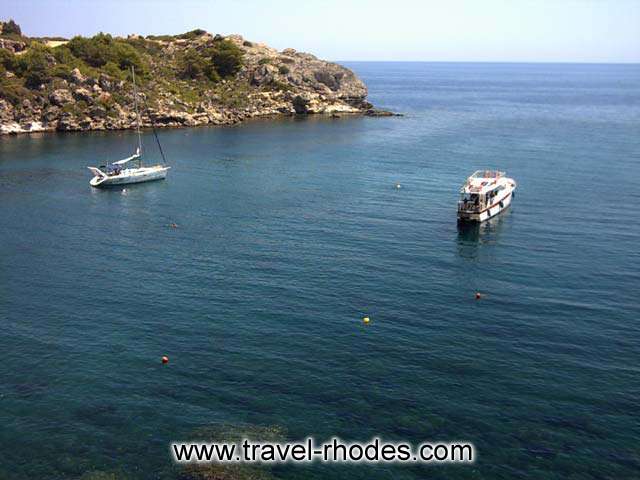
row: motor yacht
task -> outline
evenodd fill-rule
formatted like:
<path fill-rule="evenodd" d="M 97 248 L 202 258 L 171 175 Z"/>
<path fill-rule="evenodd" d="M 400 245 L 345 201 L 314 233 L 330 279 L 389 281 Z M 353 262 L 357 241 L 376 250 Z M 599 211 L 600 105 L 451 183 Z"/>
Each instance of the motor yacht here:
<path fill-rule="evenodd" d="M 482 222 L 497 215 L 511 205 L 517 183 L 513 179 L 505 176 L 505 172 L 490 170 L 478 170 L 468 178 L 460 191 L 461 195 L 458 205 L 458 220 L 464 222 Z"/>

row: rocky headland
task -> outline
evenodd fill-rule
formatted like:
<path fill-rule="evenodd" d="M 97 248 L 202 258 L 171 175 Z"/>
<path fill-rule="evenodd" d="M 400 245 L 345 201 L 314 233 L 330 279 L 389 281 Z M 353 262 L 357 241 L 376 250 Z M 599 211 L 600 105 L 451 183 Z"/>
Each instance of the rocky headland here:
<path fill-rule="evenodd" d="M 367 87 L 352 71 L 342 66 L 290 48 L 280 51 L 263 44 L 246 40 L 239 35 L 220 36 L 199 29 L 179 35 L 114 37 L 102 34 L 89 38 L 31 38 L 24 36 L 16 24 L 0 22 L 0 133 L 5 134 L 47 131 L 76 131 L 130 129 L 136 125 L 131 69 L 135 68 L 142 126 L 170 127 L 233 124 L 253 117 L 305 114 L 351 114 L 386 115 L 390 113 L 376 110 L 367 100 Z"/>

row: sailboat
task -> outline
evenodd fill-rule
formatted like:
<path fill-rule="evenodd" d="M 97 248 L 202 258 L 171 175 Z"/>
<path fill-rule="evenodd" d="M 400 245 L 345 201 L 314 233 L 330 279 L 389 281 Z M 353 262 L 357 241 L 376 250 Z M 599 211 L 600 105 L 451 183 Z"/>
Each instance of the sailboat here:
<path fill-rule="evenodd" d="M 143 166 L 142 161 L 142 144 L 140 128 L 141 123 L 140 118 L 135 80 L 135 72 L 132 66 L 131 70 L 134 94 L 134 103 L 137 120 L 136 124 L 138 143 L 135 153 L 129 157 L 98 167 L 86 167 L 95 175 L 89 182 L 92 187 L 103 187 L 144 182 L 165 179 L 168 170 L 172 167 L 166 166 L 166 159 L 156 132 L 155 128 L 152 129 L 159 148 L 164 163 L 151 166 Z M 129 166 L 128 164 L 135 161 L 134 166 Z"/>

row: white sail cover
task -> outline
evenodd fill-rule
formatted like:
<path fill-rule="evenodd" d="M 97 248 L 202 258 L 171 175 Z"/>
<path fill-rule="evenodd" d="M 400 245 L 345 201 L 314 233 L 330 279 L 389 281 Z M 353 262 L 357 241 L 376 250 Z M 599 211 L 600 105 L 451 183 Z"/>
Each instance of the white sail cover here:
<path fill-rule="evenodd" d="M 140 150 L 138 147 L 135 154 L 131 156 L 121 160 L 111 163 L 114 165 L 121 165 L 125 164 L 130 161 L 133 160 L 140 158 Z"/>

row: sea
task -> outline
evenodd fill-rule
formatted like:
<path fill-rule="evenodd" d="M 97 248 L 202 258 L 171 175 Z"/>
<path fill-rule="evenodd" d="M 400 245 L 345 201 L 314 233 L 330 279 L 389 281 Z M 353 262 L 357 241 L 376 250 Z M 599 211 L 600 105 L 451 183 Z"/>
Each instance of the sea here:
<path fill-rule="evenodd" d="M 135 132 L 50 133 L 0 137 L 0 479 L 129 480 L 164 479 L 630 479 L 640 477 L 640 65 L 592 64 L 430 63 L 346 62 L 367 83 L 372 104 L 403 115 L 380 118 L 354 116 L 265 119 L 234 126 L 160 130 L 159 137 L 171 168 L 167 180 L 106 190 L 91 189 L 87 167 L 130 156 L 136 145 Z M 172 462 L 171 441 L 234 441 L 243 437 L 262 439 L 367 442 L 373 438 L 410 444 L 468 442 L 475 446 L 474 463 L 294 463 L 187 468 Z M 477 169 L 502 169 L 519 184 L 511 208 L 476 228 L 457 224 L 455 211 L 461 185 Z M 151 131 L 142 133 L 147 163 L 161 159 Z"/>

